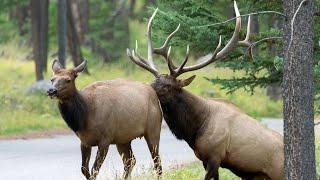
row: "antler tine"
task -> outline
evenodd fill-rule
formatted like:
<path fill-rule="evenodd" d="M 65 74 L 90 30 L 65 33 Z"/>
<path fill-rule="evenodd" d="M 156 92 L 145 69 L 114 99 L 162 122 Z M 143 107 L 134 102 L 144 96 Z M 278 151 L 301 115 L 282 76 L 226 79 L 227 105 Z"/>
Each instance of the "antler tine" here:
<path fill-rule="evenodd" d="M 171 74 L 175 73 L 174 72 L 174 66 L 170 58 L 171 50 L 171 46 L 169 46 L 166 57 L 166 59 L 170 73 Z"/>
<path fill-rule="evenodd" d="M 155 16 L 158 11 L 158 8 L 156 8 L 156 9 L 150 18 L 148 23 L 147 30 L 147 34 L 148 50 L 148 57 L 147 59 L 150 66 L 152 68 L 156 70 L 153 60 L 153 54 L 152 37 L 152 33 L 151 35 L 152 27 L 152 23 Z"/>
<path fill-rule="evenodd" d="M 136 40 L 136 45 L 135 50 L 129 51 L 131 50 L 127 49 L 127 56 L 129 56 L 132 61 L 139 66 L 147 70 L 157 77 L 159 74 L 153 62 L 153 51 L 151 35 L 152 26 L 152 22 L 158 10 L 158 8 L 157 8 L 152 15 L 149 20 L 147 30 L 148 52 L 148 56 L 147 61 L 141 56 L 137 53 L 138 49 L 138 44 Z"/>
<path fill-rule="evenodd" d="M 163 45 L 159 48 L 154 48 L 154 53 L 160 55 L 164 57 L 168 64 L 170 72 L 174 69 L 176 69 L 176 67 L 173 63 L 170 57 L 167 56 L 168 52 L 169 45 L 170 41 L 175 34 L 177 33 L 180 28 L 180 23 L 175 30 L 168 36 Z"/>
<path fill-rule="evenodd" d="M 136 43 L 135 46 L 136 44 L 135 49 L 135 54 L 141 62 L 147 65 L 148 65 L 148 64 L 143 57 L 138 54 L 138 43 L 136 39 Z"/>
<path fill-rule="evenodd" d="M 131 53 L 129 49 L 127 49 L 127 56 L 129 56 L 132 61 L 139 66 L 149 71 L 150 72 L 156 77 L 159 75 L 158 71 L 149 66 L 143 58 L 135 53 L 134 49 L 133 51 L 132 49 Z"/>
<path fill-rule="evenodd" d="M 239 35 L 241 28 L 241 19 L 239 10 L 237 6 L 236 1 L 234 1 L 234 6 L 236 17 L 236 23 L 234 32 L 231 38 L 225 47 L 220 51 L 219 50 L 221 46 L 222 42 L 222 39 L 220 35 L 219 39 L 219 43 L 214 52 L 208 54 L 196 60 L 202 63 L 195 65 L 187 67 L 182 68 L 178 71 L 176 72 L 175 77 L 176 77 L 185 72 L 196 70 L 206 66 L 211 63 L 218 60 L 218 59 L 222 58 L 228 53 L 234 49 L 239 43 Z"/>
<path fill-rule="evenodd" d="M 253 59 L 254 59 L 253 55 L 253 51 L 252 44 L 250 41 L 250 36 L 252 32 L 250 31 L 252 31 L 251 27 L 252 23 L 252 16 L 251 14 L 248 18 L 247 31 L 245 39 L 243 41 L 239 41 L 239 45 L 244 47 L 248 47 L 248 53 L 252 60 Z"/>
<path fill-rule="evenodd" d="M 176 69 L 175 73 L 171 75 L 175 75 L 177 77 L 180 73 L 183 68 L 186 64 L 189 58 L 189 53 L 190 53 L 189 49 L 189 45 L 187 45 L 186 55 L 185 59 L 181 65 L 180 65 L 178 69 Z"/>
<path fill-rule="evenodd" d="M 239 41 L 239 45 L 247 47 L 251 46 L 251 44 L 249 40 L 250 38 L 251 32 L 252 34 L 251 29 L 252 21 L 251 17 L 252 19 L 251 15 L 252 16 L 251 14 L 248 18 L 247 31 L 245 39 L 243 41 Z"/>
<path fill-rule="evenodd" d="M 240 14 L 236 1 L 234 1 L 234 5 L 235 13 L 237 18 L 236 20 L 236 24 L 234 32 L 232 37 L 224 48 L 219 52 L 218 53 L 216 57 L 218 59 L 224 57 L 228 53 L 234 49 L 238 44 L 239 39 L 239 35 L 241 28 L 241 19 Z"/>
<path fill-rule="evenodd" d="M 154 48 L 154 53 L 158 54 L 159 55 L 166 56 L 167 54 L 168 49 L 170 40 L 171 40 L 173 36 L 177 33 L 180 28 L 180 23 L 179 23 L 176 29 L 168 36 L 163 45 L 159 48 Z"/>
<path fill-rule="evenodd" d="M 218 45 L 214 51 L 198 59 L 199 64 L 194 65 L 186 67 L 185 66 L 188 60 L 189 56 L 189 46 L 187 46 L 187 50 L 185 60 L 177 69 L 174 65 L 170 57 L 171 47 L 168 45 L 173 36 L 176 34 L 180 27 L 180 23 L 177 27 L 167 38 L 163 45 L 159 48 L 153 48 L 152 43 L 152 38 L 151 34 L 152 28 L 152 22 L 158 10 L 158 7 L 150 18 L 148 24 L 148 32 L 147 30 L 148 38 L 148 57 L 147 61 L 143 58 L 137 54 L 136 54 L 134 50 L 131 52 L 127 49 L 127 53 L 131 60 L 138 65 L 149 71 L 156 76 L 160 75 L 154 65 L 153 60 L 152 54 L 154 53 L 163 56 L 166 60 L 170 71 L 170 75 L 177 77 L 185 72 L 192 71 L 202 68 L 226 56 L 229 52 L 233 50 L 238 46 L 247 46 L 251 47 L 252 52 L 252 44 L 249 39 L 251 34 L 251 25 L 252 19 L 250 16 L 248 19 L 248 24 L 246 37 L 243 41 L 239 41 L 239 35 L 241 28 L 241 18 L 239 10 L 236 1 L 234 1 L 234 6 L 236 17 L 236 22 L 234 31 L 232 37 L 222 50 L 218 51 L 221 47 L 222 42 L 222 38 L 220 35 Z M 137 44 L 136 46 L 136 52 L 137 50 Z"/>
<path fill-rule="evenodd" d="M 181 74 L 189 71 L 193 71 L 199 69 L 200 69 L 217 60 L 217 58 L 216 57 L 220 48 L 222 43 L 222 39 L 220 35 L 219 40 L 219 42 L 216 48 L 213 52 L 208 55 L 198 59 L 197 61 L 200 61 L 201 63 L 196 65 L 185 67 L 181 66 L 183 67 L 178 71 L 176 72 L 175 77 L 179 76 Z M 185 62 L 181 65 L 185 65 L 186 61 L 187 63 L 188 58 L 186 58 Z"/>

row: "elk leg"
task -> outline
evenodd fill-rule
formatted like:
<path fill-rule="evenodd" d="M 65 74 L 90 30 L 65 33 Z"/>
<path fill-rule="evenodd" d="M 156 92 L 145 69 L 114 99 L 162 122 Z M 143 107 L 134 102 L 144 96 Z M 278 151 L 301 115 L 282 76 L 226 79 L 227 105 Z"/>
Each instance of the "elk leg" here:
<path fill-rule="evenodd" d="M 136 160 L 133 154 L 131 146 L 131 142 L 127 144 L 117 144 L 117 149 L 123 161 L 124 167 L 124 172 L 123 177 L 124 179 L 128 179 L 129 178 L 133 168 L 135 166 L 136 162 Z"/>
<path fill-rule="evenodd" d="M 203 166 L 206 171 L 207 168 L 207 162 L 206 161 L 202 161 Z"/>
<path fill-rule="evenodd" d="M 91 171 L 91 175 L 90 179 L 94 180 L 98 174 L 102 164 L 106 156 L 108 151 L 109 145 L 100 146 L 99 144 L 97 153 L 96 158 Z"/>
<path fill-rule="evenodd" d="M 205 176 L 205 180 L 211 180 L 211 179 L 215 180 L 219 180 L 219 175 L 218 170 L 220 165 L 214 161 L 208 161 L 207 163 L 207 167 L 206 171 L 207 171 Z"/>
<path fill-rule="evenodd" d="M 87 179 L 91 178 L 90 177 L 89 164 L 91 153 L 91 149 L 93 148 L 83 145 L 82 143 L 81 145 L 81 149 L 82 161 L 82 165 L 81 169 L 82 173 L 86 178 Z"/>
<path fill-rule="evenodd" d="M 148 145 L 148 147 L 154 162 L 154 169 L 155 169 L 158 176 L 161 176 L 162 174 L 162 169 L 161 160 L 159 154 L 159 143 L 160 135 L 156 135 L 156 137 L 150 138 L 149 135 L 146 135 L 145 138 Z"/>

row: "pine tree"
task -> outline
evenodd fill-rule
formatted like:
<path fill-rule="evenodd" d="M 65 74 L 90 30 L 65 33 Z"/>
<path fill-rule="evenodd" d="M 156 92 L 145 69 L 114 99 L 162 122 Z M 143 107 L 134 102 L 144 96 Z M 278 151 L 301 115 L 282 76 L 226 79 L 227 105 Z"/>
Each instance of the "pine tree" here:
<path fill-rule="evenodd" d="M 231 36 L 234 26 L 234 20 L 224 24 L 209 26 L 202 26 L 222 22 L 234 16 L 232 5 L 232 1 L 225 1 L 221 0 L 217 1 L 203 0 L 196 1 L 182 0 L 160 0 L 158 4 L 160 12 L 155 20 L 154 31 L 159 30 L 154 37 L 158 42 L 162 42 L 168 33 L 172 32 L 180 22 L 181 26 L 180 30 L 175 36 L 172 45 L 184 49 L 188 43 L 193 54 L 199 55 L 207 53 L 216 46 L 217 39 L 221 34 L 225 42 Z M 249 56 L 247 49 L 239 48 L 232 53 L 223 61 L 216 62 L 216 66 L 229 68 L 236 71 L 240 70 L 245 71 L 245 75 L 241 77 L 233 77 L 229 79 L 214 77 L 207 77 L 213 84 L 220 84 L 222 88 L 232 92 L 242 88 L 253 93 L 256 87 L 260 87 L 264 88 L 271 84 L 276 83 L 281 84 L 283 75 L 282 65 L 283 59 L 281 54 L 282 48 L 282 40 L 270 40 L 257 45 L 254 49 L 259 52 L 254 54 L 254 60 Z M 274 14 L 263 14 L 257 15 L 259 20 L 260 32 L 251 38 L 254 41 L 273 36 L 282 37 L 282 30 L 273 26 L 271 22 L 273 20 L 280 22 L 284 22 L 284 16 Z M 238 4 L 241 14 L 270 10 L 274 11 L 283 12 L 282 5 L 282 1 L 267 1 L 257 0 L 251 1 L 239 0 Z M 320 57 L 320 44 L 318 43 L 315 49 L 315 70 L 316 81 L 320 80 L 320 67 L 319 63 Z M 315 32 L 314 41 L 319 42 L 320 38 L 320 19 L 315 12 Z M 316 85 L 316 91 L 319 95 L 316 96 L 316 100 L 320 98 L 320 86 L 318 82 Z M 316 8 L 316 12 L 319 12 L 320 1 L 317 0 Z M 242 24 L 246 25 L 246 17 L 242 17 Z M 275 53 L 270 53 L 270 46 L 273 46 Z M 246 31 L 244 28 L 242 32 L 242 37 L 244 37 Z"/>

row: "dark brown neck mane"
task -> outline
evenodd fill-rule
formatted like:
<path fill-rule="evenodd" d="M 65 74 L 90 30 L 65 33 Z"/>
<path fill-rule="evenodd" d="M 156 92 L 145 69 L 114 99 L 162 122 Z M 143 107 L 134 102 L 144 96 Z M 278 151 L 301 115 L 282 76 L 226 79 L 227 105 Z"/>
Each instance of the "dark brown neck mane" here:
<path fill-rule="evenodd" d="M 78 91 L 76 91 L 73 95 L 72 97 L 68 98 L 68 99 L 58 103 L 59 110 L 61 115 L 69 127 L 75 132 L 84 128 L 86 119 L 87 119 L 88 115 L 88 107 L 82 96 L 80 95 Z"/>
<path fill-rule="evenodd" d="M 195 146 L 195 140 L 198 136 L 202 134 L 202 128 L 205 121 L 205 117 L 207 113 L 207 107 L 201 98 L 198 97 L 182 89 L 183 90 L 178 93 L 169 101 L 161 104 L 162 109 L 164 114 L 164 118 L 169 127 L 172 132 L 178 139 L 182 139 L 186 141 L 193 150 Z"/>

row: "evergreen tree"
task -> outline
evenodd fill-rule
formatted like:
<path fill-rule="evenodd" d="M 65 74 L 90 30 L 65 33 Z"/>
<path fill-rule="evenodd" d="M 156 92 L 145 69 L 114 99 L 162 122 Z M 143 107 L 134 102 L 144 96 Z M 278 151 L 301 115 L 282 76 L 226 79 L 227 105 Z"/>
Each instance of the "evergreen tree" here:
<path fill-rule="evenodd" d="M 173 31 L 180 22 L 181 26 L 180 30 L 175 36 L 172 45 L 183 49 L 190 43 L 191 54 L 199 55 L 207 53 L 216 47 L 218 36 L 222 34 L 224 44 L 231 35 L 234 27 L 234 20 L 227 23 L 213 25 L 216 23 L 222 22 L 234 16 L 232 5 L 232 1 L 226 1 L 220 0 L 216 1 L 208 0 L 191 1 L 187 0 L 160 0 L 158 4 L 160 12 L 155 20 L 154 31 L 160 30 L 154 38 L 159 42 L 163 41 L 167 34 Z M 282 69 L 283 59 L 281 54 L 282 48 L 282 40 L 270 40 L 257 44 L 254 49 L 260 53 L 255 53 L 253 60 L 248 54 L 248 50 L 240 47 L 223 60 L 215 64 L 220 67 L 226 67 L 236 71 L 241 70 L 245 71 L 245 75 L 241 77 L 233 77 L 229 79 L 214 77 L 205 77 L 215 84 L 219 84 L 229 92 L 233 92 L 238 89 L 243 88 L 253 93 L 256 87 L 265 87 L 270 84 L 275 83 L 281 84 L 283 74 Z M 271 13 L 257 15 L 259 20 L 260 32 L 251 38 L 254 42 L 267 37 L 282 37 L 282 30 L 278 28 L 273 27 L 272 20 L 283 22 L 284 17 L 280 15 Z M 282 5 L 282 1 L 269 1 L 255 0 L 251 1 L 239 0 L 238 5 L 242 15 L 254 12 L 265 11 L 272 11 L 283 12 Z M 320 79 L 320 67 L 319 63 L 320 57 L 320 20 L 319 15 L 315 12 L 315 34 L 314 39 L 316 43 L 315 51 L 315 72 L 316 82 Z M 315 97 L 319 100 L 320 90 L 320 84 L 316 83 L 316 92 L 319 95 Z M 246 28 L 246 21 L 247 17 L 242 17 L 242 26 Z M 317 0 L 316 7 L 316 12 L 319 12 L 320 1 Z M 275 53 L 270 53 L 270 46 L 275 46 Z M 246 29 L 243 28 L 242 34 L 242 38 L 245 38 Z"/>

